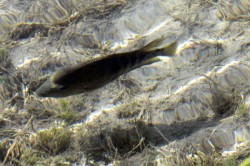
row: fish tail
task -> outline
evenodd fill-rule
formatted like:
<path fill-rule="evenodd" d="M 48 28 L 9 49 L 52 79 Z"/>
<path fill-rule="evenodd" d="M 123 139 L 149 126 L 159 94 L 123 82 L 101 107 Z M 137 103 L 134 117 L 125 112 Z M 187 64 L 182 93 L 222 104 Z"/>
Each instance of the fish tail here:
<path fill-rule="evenodd" d="M 166 39 L 164 38 L 159 38 L 161 39 L 157 39 L 151 42 L 142 48 L 140 49 L 144 52 L 156 52 L 157 54 L 159 53 L 163 55 L 161 56 L 172 56 L 175 54 L 177 47 L 178 43 L 179 42 L 175 41 L 167 45 L 162 48 L 157 48 L 157 46 L 160 46 L 163 42 Z"/>
<path fill-rule="evenodd" d="M 176 52 L 178 43 L 179 42 L 175 41 L 167 45 L 162 48 L 157 50 L 157 53 L 158 51 L 161 55 L 162 56 L 174 56 Z"/>
<path fill-rule="evenodd" d="M 151 52 L 157 50 L 157 48 L 156 47 L 162 44 L 165 39 L 166 38 L 161 38 L 157 39 L 153 41 L 146 45 L 142 48 L 140 49 L 144 52 Z"/>

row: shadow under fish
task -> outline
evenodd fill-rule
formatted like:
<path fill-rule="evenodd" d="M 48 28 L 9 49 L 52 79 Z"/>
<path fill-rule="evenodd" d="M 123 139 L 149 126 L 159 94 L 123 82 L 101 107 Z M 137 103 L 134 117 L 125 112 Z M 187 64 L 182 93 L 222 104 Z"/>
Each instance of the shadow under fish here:
<path fill-rule="evenodd" d="M 177 46 L 177 41 L 173 42 L 161 48 L 156 48 L 164 42 L 164 38 L 160 38 L 153 41 L 141 48 L 130 52 L 121 53 L 113 54 L 97 58 L 94 58 L 82 64 L 76 66 L 63 68 L 55 72 L 36 90 L 36 94 L 41 97 L 65 97 L 78 94 L 100 88 L 101 87 L 111 82 L 120 76 L 130 71 L 140 67 L 144 65 L 148 65 L 160 61 L 160 59 L 156 56 L 171 56 L 175 55 L 176 50 Z"/>

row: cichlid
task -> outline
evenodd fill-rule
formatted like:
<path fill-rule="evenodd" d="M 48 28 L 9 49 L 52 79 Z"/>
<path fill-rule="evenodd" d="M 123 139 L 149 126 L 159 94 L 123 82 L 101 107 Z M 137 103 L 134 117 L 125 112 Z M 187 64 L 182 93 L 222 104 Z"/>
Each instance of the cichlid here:
<path fill-rule="evenodd" d="M 78 94 L 96 89 L 101 87 L 111 82 L 115 79 L 124 74 L 130 71 L 140 67 L 144 65 L 148 65 L 160 61 L 160 59 L 156 56 L 172 56 L 175 54 L 177 46 L 177 41 L 173 42 L 167 45 L 162 48 L 155 48 L 164 42 L 164 38 L 159 39 L 155 40 L 143 47 L 139 49 L 129 52 L 113 54 L 97 58 L 94 58 L 84 63 L 77 66 L 62 68 L 55 72 L 36 90 L 36 94 L 41 97 L 65 97 Z"/>

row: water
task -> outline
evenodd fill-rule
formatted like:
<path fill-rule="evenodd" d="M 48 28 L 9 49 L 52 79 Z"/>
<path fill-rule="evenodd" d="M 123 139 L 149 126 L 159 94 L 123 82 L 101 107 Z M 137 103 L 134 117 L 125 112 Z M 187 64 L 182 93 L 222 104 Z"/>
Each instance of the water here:
<path fill-rule="evenodd" d="M 38 80 L 38 77 L 49 74 L 60 67 L 78 64 L 89 58 L 105 53 L 130 51 L 139 48 L 157 38 L 164 36 L 166 39 L 163 45 L 178 39 L 179 44 L 176 56 L 151 65 L 142 67 L 126 74 L 117 80 L 95 93 L 81 95 L 67 98 L 70 108 L 79 113 L 89 113 L 76 122 L 68 126 L 72 132 L 72 142 L 77 140 L 76 135 L 89 125 L 94 127 L 96 131 L 103 130 L 111 134 L 114 128 L 121 132 L 126 131 L 126 126 L 135 121 L 145 123 L 144 129 L 146 134 L 142 135 L 147 141 L 158 145 L 156 150 L 165 149 L 164 153 L 172 158 L 176 155 L 171 153 L 171 151 L 177 152 L 180 147 L 187 142 L 195 146 L 196 150 L 206 154 L 213 153 L 218 151 L 225 156 L 239 153 L 238 146 L 245 147 L 249 142 L 249 105 L 250 47 L 249 0 L 233 1 L 181 1 L 171 0 L 110 1 L 61 1 L 10 1 L 1 0 L 0 5 L 0 26 L 1 46 L 7 48 L 15 68 L 22 73 L 23 80 Z M 23 108 L 30 117 L 28 106 L 32 105 L 34 109 L 58 112 L 58 99 L 42 99 L 35 97 L 30 93 L 28 98 L 23 97 Z M 50 122 L 45 121 L 37 114 L 36 128 L 45 128 L 51 126 L 54 121 L 58 120 L 57 116 L 52 117 Z M 173 160 L 159 156 L 154 161 L 158 164 L 167 163 Z M 15 103 L 0 108 L 3 115 L 11 106 L 15 106 L 17 101 L 5 98 Z M 24 124 L 19 125 L 15 122 L 9 127 L 14 128 L 22 128 Z M 159 128 L 160 135 L 147 124 L 152 124 Z M 23 34 L 22 37 L 9 38 L 9 34 Z M 84 131 L 82 139 L 90 139 Z M 105 148 L 106 156 L 112 156 Z M 0 90 L 3 91 L 4 84 L 2 82 Z M 245 110 L 238 110 L 242 104 Z M 170 142 L 163 142 L 166 137 Z M 31 84 L 23 82 L 26 87 Z M 34 103 L 30 102 L 32 97 L 34 97 Z M 152 132 L 157 135 L 148 136 Z M 119 126 L 125 126 L 121 131 Z M 139 158 L 144 153 L 138 153 Z M 113 162 L 119 159 L 111 158 Z M 75 159 L 76 164 L 81 160 Z M 96 134 L 98 141 L 100 135 Z M 65 154 L 69 153 L 66 148 Z M 21 120 L 26 122 L 27 118 Z"/>

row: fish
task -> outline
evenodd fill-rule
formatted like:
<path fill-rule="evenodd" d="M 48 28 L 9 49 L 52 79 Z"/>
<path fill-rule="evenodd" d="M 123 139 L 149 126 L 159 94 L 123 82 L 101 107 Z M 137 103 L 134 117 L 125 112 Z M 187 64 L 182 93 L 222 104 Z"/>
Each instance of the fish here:
<path fill-rule="evenodd" d="M 58 70 L 51 74 L 48 78 L 35 92 L 36 95 L 40 97 L 53 97 L 57 98 L 66 97 L 79 94 L 86 92 L 92 91 L 100 88 L 108 84 L 116 79 L 120 76 L 128 72 L 138 68 L 145 65 L 149 65 L 153 63 L 161 61 L 161 59 L 157 56 L 167 56 L 171 57 L 174 56 L 177 48 L 177 41 L 172 42 L 168 44 L 161 48 L 157 48 L 162 44 L 165 39 L 161 38 L 153 41 L 141 48 L 129 52 L 117 53 L 112 54 L 103 56 L 96 58 L 91 59 L 82 63 L 78 65 L 62 68 Z"/>

